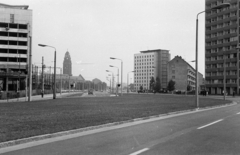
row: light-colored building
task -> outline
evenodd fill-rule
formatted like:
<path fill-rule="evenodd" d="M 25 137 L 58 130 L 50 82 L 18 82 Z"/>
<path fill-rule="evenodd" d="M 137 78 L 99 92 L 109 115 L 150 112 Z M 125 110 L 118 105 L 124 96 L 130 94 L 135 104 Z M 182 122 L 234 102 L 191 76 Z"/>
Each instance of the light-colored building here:
<path fill-rule="evenodd" d="M 25 80 L 27 72 L 27 67 L 29 55 L 29 50 L 31 42 L 30 40 L 32 35 L 32 10 L 28 10 L 28 6 L 14 6 L 0 3 L 0 91 L 16 91 L 25 89 Z"/>
<path fill-rule="evenodd" d="M 175 81 L 175 88 L 176 90 L 185 91 L 187 90 L 187 86 L 190 86 L 190 90 L 195 90 L 196 74 L 196 73 L 195 69 L 180 56 L 175 56 L 168 64 L 167 66 L 168 70 L 168 81 L 172 80 Z M 199 91 L 200 89 L 199 85 L 203 85 L 203 75 L 200 73 L 198 73 L 199 82 L 198 83 Z"/>
<path fill-rule="evenodd" d="M 153 76 L 155 80 L 158 77 L 160 79 L 161 87 L 166 89 L 168 81 L 167 76 L 167 63 L 169 62 L 170 58 L 169 50 L 156 49 L 158 50 L 153 50 L 141 51 L 140 53 L 134 54 L 134 71 L 135 69 L 134 76 L 134 80 L 135 90 L 139 90 L 140 86 L 144 87 L 142 88 L 148 90 L 150 89 L 150 80 Z"/>
<path fill-rule="evenodd" d="M 239 70 L 239 49 L 235 48 L 239 45 L 239 33 L 240 35 L 239 26 L 239 6 L 240 8 L 239 0 L 205 0 L 205 9 L 207 10 L 227 2 L 230 3 L 230 7 L 215 10 L 207 11 L 205 15 L 205 73 L 206 87 L 210 95 L 211 94 L 222 94 L 224 87 L 224 80 L 226 85 L 226 92 L 232 95 L 233 91 L 239 94 L 240 77 Z M 224 70 L 224 65 L 226 69 L 226 73 Z M 226 80 L 223 79 L 226 74 Z"/>

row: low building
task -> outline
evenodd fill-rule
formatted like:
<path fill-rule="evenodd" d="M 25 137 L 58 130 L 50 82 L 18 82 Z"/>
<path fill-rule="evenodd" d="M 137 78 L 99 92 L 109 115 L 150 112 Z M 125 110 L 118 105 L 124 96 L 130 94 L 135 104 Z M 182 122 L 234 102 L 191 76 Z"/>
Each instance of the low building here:
<path fill-rule="evenodd" d="M 187 91 L 187 87 L 189 86 L 190 90 L 195 90 L 196 74 L 196 73 L 195 69 L 180 56 L 175 56 L 168 64 L 167 66 L 168 70 L 168 81 L 172 80 L 175 81 L 175 89 L 178 90 L 183 91 Z M 198 73 L 199 82 L 198 85 L 200 91 L 200 85 L 204 85 L 203 84 L 204 79 L 202 74 L 200 73 Z"/>

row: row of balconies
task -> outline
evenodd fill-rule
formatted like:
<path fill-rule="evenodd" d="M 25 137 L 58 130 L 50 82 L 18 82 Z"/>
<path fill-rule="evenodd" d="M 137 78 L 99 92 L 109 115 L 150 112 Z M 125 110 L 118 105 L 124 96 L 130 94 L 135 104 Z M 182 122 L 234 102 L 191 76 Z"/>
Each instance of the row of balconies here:
<path fill-rule="evenodd" d="M 225 67 L 223 65 L 223 63 L 218 64 L 220 63 L 216 64 L 208 64 L 206 65 L 206 69 L 219 68 Z M 231 67 L 237 67 L 237 62 L 233 62 L 235 63 L 225 63 L 225 66 L 226 68 Z"/>
<path fill-rule="evenodd" d="M 232 9 L 230 13 L 220 14 L 222 15 L 216 14 L 217 16 L 216 17 L 212 17 L 212 18 L 207 17 L 206 24 L 208 25 L 214 23 L 218 21 L 223 21 L 221 20 L 228 19 L 233 17 L 237 17 L 237 10 L 232 11 Z"/>
<path fill-rule="evenodd" d="M 214 15 L 226 12 L 226 11 L 230 11 L 234 10 L 238 8 L 237 0 L 231 0 L 231 5 L 229 7 L 215 10 L 207 11 L 206 14 L 208 16 Z M 208 1 L 206 1 L 206 10 L 208 10 L 222 4 L 223 3 L 225 3 L 225 1 L 219 0 L 220 1 L 210 2 L 208 4 Z"/>
<path fill-rule="evenodd" d="M 216 44 L 209 46 L 211 45 L 207 46 L 207 45 L 205 46 L 206 50 L 219 48 L 221 48 L 217 51 L 220 52 L 226 53 L 224 52 L 229 53 L 229 52 L 233 53 L 236 53 L 237 48 L 236 50 L 236 48 L 238 44 L 238 41 L 234 41 L 230 42 L 221 44 Z M 222 47 L 222 51 L 221 49 Z M 227 47 L 228 46 L 230 47 Z M 225 47 L 227 48 L 224 48 Z"/>
<path fill-rule="evenodd" d="M 219 29 L 233 25 L 237 24 L 237 19 L 233 20 L 229 20 L 231 21 L 222 22 L 217 24 L 209 25 L 211 26 L 206 25 L 206 30 L 209 31 Z"/>
<path fill-rule="evenodd" d="M 211 29 L 211 27 L 206 27 L 205 35 L 206 34 L 207 35 L 220 32 L 222 31 L 224 36 L 225 35 L 231 34 L 230 30 L 233 29 L 237 29 L 238 28 L 238 24 L 235 23 L 235 24 L 230 25 L 222 27 L 222 28 Z"/>
<path fill-rule="evenodd" d="M 234 29 L 228 29 L 223 31 L 219 31 L 214 33 L 210 33 L 206 34 L 206 39 L 209 40 L 213 40 L 213 38 L 219 37 L 217 39 L 220 37 L 227 38 L 236 37 L 237 35 L 237 28 L 232 28 Z"/>

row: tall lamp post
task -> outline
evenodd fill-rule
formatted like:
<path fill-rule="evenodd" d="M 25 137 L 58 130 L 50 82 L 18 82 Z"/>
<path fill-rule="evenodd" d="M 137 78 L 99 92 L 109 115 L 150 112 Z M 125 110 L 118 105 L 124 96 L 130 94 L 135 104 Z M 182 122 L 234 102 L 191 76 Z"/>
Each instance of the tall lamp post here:
<path fill-rule="evenodd" d="M 128 87 L 129 83 L 128 80 L 129 82 L 129 73 L 134 72 L 136 71 L 131 71 L 127 73 L 127 93 L 129 93 L 129 85 Z M 131 81 L 130 80 L 130 82 L 131 82 Z"/>
<path fill-rule="evenodd" d="M 41 44 L 37 44 L 42 47 L 47 47 L 54 48 L 55 49 L 54 56 L 54 84 L 53 95 L 53 99 L 56 99 L 56 48 L 52 46 Z"/>
<path fill-rule="evenodd" d="M 114 76 L 112 71 L 106 70 L 106 72 L 111 72 L 112 74 L 112 91 L 113 93 L 114 85 Z"/>
<path fill-rule="evenodd" d="M 195 72 L 196 76 L 195 89 L 195 100 L 197 108 L 198 110 L 199 106 L 199 102 L 198 91 L 198 16 L 203 13 L 209 11 L 223 8 L 231 6 L 230 5 L 230 3 L 222 3 L 222 4 L 217 6 L 210 9 L 208 9 L 198 13 L 197 15 L 196 22 L 196 61 L 195 59 L 196 64 L 195 62 L 196 68 L 196 74 Z"/>
<path fill-rule="evenodd" d="M 112 57 L 109 58 L 111 59 L 115 60 L 114 59 L 122 61 L 121 62 L 121 97 L 123 94 L 122 95 L 123 91 L 122 93 L 123 86 L 122 84 L 123 76 L 123 61 L 120 59 Z"/>
<path fill-rule="evenodd" d="M 118 75 L 117 73 L 118 78 L 117 85 L 117 96 L 118 94 L 118 90 L 119 78 L 119 68 L 115 66 L 109 65 L 111 67 L 117 68 L 118 70 Z"/>
<path fill-rule="evenodd" d="M 110 90 L 111 93 L 111 79 L 112 78 L 108 79 L 108 75 L 106 78 L 108 82 L 109 80 L 109 83 L 110 85 L 109 84 Z"/>

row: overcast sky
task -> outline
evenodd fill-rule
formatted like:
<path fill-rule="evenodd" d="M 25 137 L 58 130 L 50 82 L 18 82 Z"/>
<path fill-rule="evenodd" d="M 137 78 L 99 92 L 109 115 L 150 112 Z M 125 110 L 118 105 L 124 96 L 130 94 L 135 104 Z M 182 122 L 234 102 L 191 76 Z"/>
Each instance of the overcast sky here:
<path fill-rule="evenodd" d="M 110 60 L 109 57 L 115 57 L 123 60 L 123 82 L 127 82 L 127 73 L 134 70 L 134 54 L 144 50 L 161 49 L 170 50 L 171 59 L 178 55 L 182 56 L 187 62 L 195 59 L 196 18 L 197 14 L 205 9 L 205 0 L 1 0 L 1 3 L 13 5 L 29 5 L 29 9 L 33 10 L 33 63 L 40 63 L 43 55 L 47 66 L 53 65 L 54 53 L 52 48 L 43 48 L 38 46 L 39 43 L 54 46 L 57 50 L 57 66 L 62 67 L 64 56 L 67 50 L 70 52 L 72 63 L 72 71 L 74 76 L 81 74 L 87 81 L 96 78 L 106 82 L 106 76 L 109 74 L 104 70 L 110 70 L 117 73 L 117 69 L 108 67 L 111 64 L 120 68 L 120 61 L 114 60 Z M 204 74 L 204 13 L 199 18 L 199 71 Z M 196 63 L 190 63 L 194 68 Z"/>

